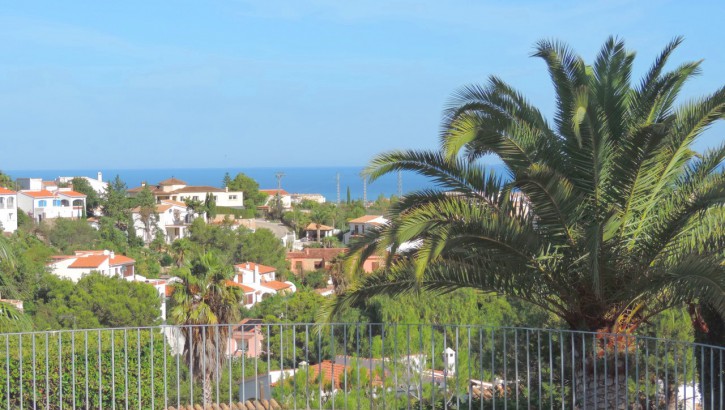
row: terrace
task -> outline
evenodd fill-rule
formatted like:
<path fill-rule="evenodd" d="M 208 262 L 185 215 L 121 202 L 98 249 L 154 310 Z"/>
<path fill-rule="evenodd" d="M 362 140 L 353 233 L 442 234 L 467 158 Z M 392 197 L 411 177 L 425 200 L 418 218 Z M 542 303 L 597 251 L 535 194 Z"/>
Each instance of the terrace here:
<path fill-rule="evenodd" d="M 115 408 L 122 409 L 228 409 L 440 408 L 461 409 L 505 408 L 678 409 L 722 408 L 723 354 L 722 348 L 647 337 L 525 328 L 502 328 L 444 325 L 344 324 L 320 326 L 311 324 L 254 324 L 258 352 L 247 354 L 248 343 L 239 343 L 240 325 L 157 327 L 0 334 L 0 406 L 9 409 Z"/>

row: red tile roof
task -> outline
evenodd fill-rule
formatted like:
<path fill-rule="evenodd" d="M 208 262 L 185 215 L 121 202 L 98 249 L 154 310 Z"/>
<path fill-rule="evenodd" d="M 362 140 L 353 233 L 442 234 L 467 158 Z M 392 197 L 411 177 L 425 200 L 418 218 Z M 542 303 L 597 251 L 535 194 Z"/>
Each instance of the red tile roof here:
<path fill-rule="evenodd" d="M 121 255 L 115 254 L 113 258 L 110 259 L 110 266 L 114 266 L 131 264 L 135 263 L 135 260 L 124 255 Z"/>
<path fill-rule="evenodd" d="M 382 215 L 366 215 L 361 217 L 353 219 L 348 221 L 350 223 L 366 223 L 382 217 Z"/>
<path fill-rule="evenodd" d="M 0 195 L 7 195 L 16 194 L 16 192 L 5 188 L 4 187 L 0 187 Z"/>
<path fill-rule="evenodd" d="M 241 288 L 245 294 L 248 293 L 254 293 L 255 291 L 254 289 L 249 287 L 242 284 L 240 284 L 230 280 L 226 281 L 227 286 L 231 286 Z"/>
<path fill-rule="evenodd" d="M 220 188 L 209 186 L 187 186 L 174 191 L 166 193 L 169 194 L 192 193 L 220 192 L 225 192 L 225 190 Z"/>
<path fill-rule="evenodd" d="M 317 225 L 314 223 L 310 223 L 305 229 L 305 230 L 310 231 L 317 231 Z M 331 231 L 335 228 L 321 224 L 319 226 L 320 231 Z"/>
<path fill-rule="evenodd" d="M 35 198 L 50 198 L 54 197 L 54 194 L 47 190 L 43 190 L 39 191 L 22 191 L 19 193 Z"/>
<path fill-rule="evenodd" d="M 97 268 L 105 262 L 109 257 L 106 255 L 91 255 L 89 256 L 78 257 L 74 262 L 69 265 L 69 268 Z"/>
<path fill-rule="evenodd" d="M 264 193 L 270 196 L 274 196 L 278 194 L 278 192 L 280 196 L 285 196 L 290 195 L 288 192 L 283 189 L 260 189 L 259 192 Z"/>
<path fill-rule="evenodd" d="M 60 195 L 71 197 L 81 197 L 85 198 L 87 196 L 86 195 L 75 191 L 69 190 L 67 191 L 58 191 L 57 194 Z"/>
<path fill-rule="evenodd" d="M 320 363 L 308 366 L 310 378 L 316 378 L 320 372 L 321 369 L 322 373 L 322 380 L 323 384 L 332 384 L 331 380 L 334 380 L 334 388 L 337 389 L 344 387 L 345 380 L 345 373 L 352 367 L 341 364 L 333 364 L 330 360 L 325 360 Z M 374 376 L 373 385 L 381 385 L 381 381 L 379 376 Z M 360 366 L 360 371 L 365 375 L 369 374 L 369 369 Z M 352 385 L 350 374 L 347 377 L 348 388 Z"/>
<path fill-rule="evenodd" d="M 173 177 L 170 178 L 162 181 L 157 184 L 161 186 L 180 185 L 187 185 L 187 183 L 186 182 Z"/>
<path fill-rule="evenodd" d="M 278 291 L 286 289 L 291 287 L 291 285 L 290 284 L 274 280 L 274 281 L 261 282 L 261 286 L 272 289 L 276 291 Z"/>
<path fill-rule="evenodd" d="M 286 256 L 286 260 L 295 259 L 321 259 L 330 260 L 339 255 L 346 253 L 349 250 L 346 248 L 305 248 L 301 251 L 288 252 Z"/>
<path fill-rule="evenodd" d="M 235 265 L 236 269 L 242 270 L 255 271 L 255 266 L 259 266 L 259 273 L 263 274 L 275 272 L 276 268 L 269 266 L 258 264 L 251 262 L 247 262 Z"/>

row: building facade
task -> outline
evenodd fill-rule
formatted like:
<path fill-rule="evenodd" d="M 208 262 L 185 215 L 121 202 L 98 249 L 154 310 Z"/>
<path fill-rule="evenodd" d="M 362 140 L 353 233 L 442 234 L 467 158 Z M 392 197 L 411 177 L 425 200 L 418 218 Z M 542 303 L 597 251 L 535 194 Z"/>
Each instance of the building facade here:
<path fill-rule="evenodd" d="M 1 187 L 0 188 L 0 232 L 11 233 L 17 231 L 17 192 Z"/>
<path fill-rule="evenodd" d="M 135 196 L 144 189 L 148 188 L 154 196 L 158 202 L 167 200 L 179 202 L 184 202 L 190 200 L 204 201 L 208 195 L 213 196 L 217 206 L 220 206 L 241 209 L 244 207 L 244 199 L 242 191 L 230 191 L 226 188 L 220 188 L 209 186 L 195 186 L 189 185 L 184 181 L 173 177 L 152 185 L 143 184 L 139 187 L 133 188 L 128 190 L 129 196 Z"/>

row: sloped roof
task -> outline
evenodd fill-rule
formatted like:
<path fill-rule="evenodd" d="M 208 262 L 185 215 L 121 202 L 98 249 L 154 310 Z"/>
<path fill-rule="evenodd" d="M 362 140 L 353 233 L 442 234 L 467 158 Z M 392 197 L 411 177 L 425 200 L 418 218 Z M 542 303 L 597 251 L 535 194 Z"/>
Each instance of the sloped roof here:
<path fill-rule="evenodd" d="M 347 252 L 349 250 L 346 248 L 305 248 L 301 251 L 296 251 L 288 252 L 285 259 L 321 259 L 330 260 L 339 255 Z"/>
<path fill-rule="evenodd" d="M 19 193 L 35 198 L 50 198 L 55 197 L 53 193 L 47 190 L 42 190 L 38 191 L 22 191 Z"/>
<path fill-rule="evenodd" d="M 286 289 L 291 287 L 291 285 L 290 284 L 274 280 L 272 281 L 263 282 L 262 281 L 261 286 L 278 291 Z"/>
<path fill-rule="evenodd" d="M 69 268 L 97 268 L 105 262 L 110 256 L 104 255 L 91 255 L 87 256 L 78 257 L 74 262 L 69 265 Z"/>
<path fill-rule="evenodd" d="M 84 198 L 87 196 L 86 195 L 73 190 L 70 190 L 66 191 L 57 191 L 58 196 L 59 195 L 71 197 L 80 197 Z"/>
<path fill-rule="evenodd" d="M 366 215 L 347 221 L 350 223 L 367 223 L 376 219 L 383 218 L 383 216 L 381 215 Z"/>
<path fill-rule="evenodd" d="M 187 183 L 186 182 L 176 178 L 172 177 L 170 178 L 162 181 L 157 184 L 160 186 L 183 185 L 187 185 Z"/>
<path fill-rule="evenodd" d="M 225 190 L 220 188 L 209 186 L 186 186 L 186 187 L 175 190 L 171 192 L 167 192 L 166 194 L 171 194 L 192 193 L 196 193 L 219 192 L 225 192 Z"/>
<path fill-rule="evenodd" d="M 274 196 L 278 194 L 278 192 L 280 196 L 286 196 L 290 195 L 288 192 L 283 189 L 260 189 L 259 192 L 264 193 L 270 196 Z"/>
<path fill-rule="evenodd" d="M 316 224 L 314 223 L 310 223 L 305 229 L 305 230 L 310 231 L 315 231 L 318 229 Z M 322 231 L 331 231 L 335 228 L 321 224 L 319 226 L 319 230 Z"/>
<path fill-rule="evenodd" d="M 227 286 L 231 286 L 241 288 L 245 294 L 248 293 L 255 293 L 254 289 L 242 284 L 238 283 L 235 282 L 231 280 L 227 280 L 226 282 Z"/>
<path fill-rule="evenodd" d="M 135 263 L 135 260 L 124 255 L 115 254 L 113 258 L 110 259 L 110 266 L 114 266 L 131 264 Z"/>
<path fill-rule="evenodd" d="M 16 192 L 5 188 L 4 187 L 0 187 L 0 195 L 7 195 L 16 194 Z"/>
<path fill-rule="evenodd" d="M 275 272 L 276 268 L 269 266 L 253 263 L 255 262 L 246 262 L 241 264 L 236 264 L 235 267 L 240 270 L 245 270 L 254 271 L 257 265 L 259 269 L 259 273 L 265 274 Z"/>

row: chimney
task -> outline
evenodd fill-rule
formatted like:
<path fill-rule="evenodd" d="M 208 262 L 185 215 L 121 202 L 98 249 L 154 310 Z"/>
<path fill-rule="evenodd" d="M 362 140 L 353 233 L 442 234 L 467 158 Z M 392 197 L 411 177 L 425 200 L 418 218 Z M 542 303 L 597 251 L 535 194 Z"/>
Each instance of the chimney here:
<path fill-rule="evenodd" d="M 115 258 L 115 253 L 116 252 L 112 251 L 110 253 L 110 258 L 113 259 Z"/>
<path fill-rule="evenodd" d="M 103 182 L 103 178 L 102 173 L 103 172 L 99 171 L 97 173 L 97 179 L 99 182 Z"/>
<path fill-rule="evenodd" d="M 245 269 L 246 268 L 248 271 L 250 268 L 250 266 L 248 262 L 247 261 Z"/>

